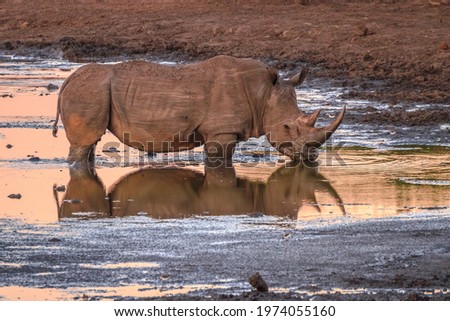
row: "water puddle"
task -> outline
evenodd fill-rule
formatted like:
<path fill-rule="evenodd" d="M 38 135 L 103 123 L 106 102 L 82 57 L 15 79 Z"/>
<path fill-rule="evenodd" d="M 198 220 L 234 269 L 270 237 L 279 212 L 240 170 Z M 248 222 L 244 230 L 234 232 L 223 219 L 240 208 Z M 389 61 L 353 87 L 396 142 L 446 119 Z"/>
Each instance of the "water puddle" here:
<path fill-rule="evenodd" d="M 140 268 L 154 268 L 159 267 L 159 264 L 150 262 L 123 262 L 121 263 L 114 263 L 100 264 L 102 265 L 96 264 L 81 264 L 80 266 L 84 268 L 93 269 L 113 269 Z"/>
<path fill-rule="evenodd" d="M 244 215 L 254 213 L 300 220 L 330 220 L 337 217 L 360 219 L 393 216 L 406 212 L 416 212 L 433 209 L 448 210 L 450 195 L 449 181 L 450 171 L 444 161 L 449 158 L 445 153 L 429 156 L 424 167 L 423 155 L 419 152 L 402 155 L 376 151 L 359 151 L 341 150 L 339 156 L 346 166 L 326 165 L 316 168 L 288 167 L 285 163 L 244 165 L 236 164 L 233 168 L 221 169 L 205 169 L 201 163 L 194 166 L 160 166 L 105 168 L 98 168 L 95 173 L 71 171 L 60 162 L 52 164 L 33 164 L 34 168 L 0 168 L 2 179 L 2 205 L 0 217 L 13 218 L 34 222 L 49 223 L 68 218 L 86 219 L 137 216 L 146 216 L 156 219 L 184 218 L 193 216 Z M 10 194 L 21 194 L 21 199 L 7 198 Z"/>
<path fill-rule="evenodd" d="M 153 298 L 187 294 L 200 291 L 219 289 L 223 287 L 205 284 L 187 285 L 180 287 L 159 287 L 148 287 L 144 285 L 135 285 L 127 285 L 114 287 L 78 288 L 69 288 L 65 289 L 53 288 L 39 288 L 12 286 L 0 288 L 0 300 L 17 301 L 38 301 L 47 300 L 51 301 L 72 300 L 109 300 L 129 298 Z"/>

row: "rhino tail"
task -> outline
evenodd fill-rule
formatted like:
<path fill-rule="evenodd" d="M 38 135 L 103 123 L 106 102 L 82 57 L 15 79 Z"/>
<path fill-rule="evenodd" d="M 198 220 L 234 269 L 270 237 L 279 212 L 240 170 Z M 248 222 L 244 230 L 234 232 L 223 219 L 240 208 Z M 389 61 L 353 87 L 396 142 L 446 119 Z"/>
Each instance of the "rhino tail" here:
<path fill-rule="evenodd" d="M 57 137 L 58 127 L 58 123 L 60 114 L 61 96 L 65 88 L 69 82 L 74 76 L 76 72 L 74 72 L 66 79 L 62 85 L 58 94 L 57 107 L 56 115 L 55 120 L 53 126 L 52 133 L 54 137 Z"/>

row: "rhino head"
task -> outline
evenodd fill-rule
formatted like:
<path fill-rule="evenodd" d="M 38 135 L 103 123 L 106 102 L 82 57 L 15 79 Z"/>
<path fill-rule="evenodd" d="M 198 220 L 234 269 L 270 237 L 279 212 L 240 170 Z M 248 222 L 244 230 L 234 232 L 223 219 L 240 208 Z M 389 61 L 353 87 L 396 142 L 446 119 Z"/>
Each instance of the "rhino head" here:
<path fill-rule="evenodd" d="M 266 135 L 270 143 L 280 152 L 295 161 L 315 161 L 318 156 L 317 148 L 327 141 L 340 125 L 344 117 L 345 111 L 345 107 L 335 119 L 327 126 L 316 129 L 315 124 L 321 110 L 319 108 L 309 116 L 298 110 L 295 87 L 301 84 L 307 75 L 307 69 L 303 69 L 300 73 L 287 80 L 280 79 L 275 71 L 271 69 L 273 85 L 268 98 L 266 106 L 265 114 L 263 119 Z"/>

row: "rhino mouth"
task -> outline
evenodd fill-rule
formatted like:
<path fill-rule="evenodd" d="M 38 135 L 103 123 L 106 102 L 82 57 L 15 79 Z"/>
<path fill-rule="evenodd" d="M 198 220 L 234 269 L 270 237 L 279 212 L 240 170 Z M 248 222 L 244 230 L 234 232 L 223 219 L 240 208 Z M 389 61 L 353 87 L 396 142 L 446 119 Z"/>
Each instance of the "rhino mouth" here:
<path fill-rule="evenodd" d="M 280 152 L 286 156 L 287 156 L 292 159 L 293 159 L 294 155 L 294 148 L 292 143 L 290 142 L 285 142 L 281 144 L 280 143 L 279 150 Z"/>
<path fill-rule="evenodd" d="M 319 155 L 319 152 L 317 148 L 305 145 L 299 150 L 294 149 L 294 145 L 295 144 L 287 142 L 289 143 L 284 143 L 280 145 L 280 150 L 284 155 L 289 157 L 292 161 L 299 161 L 312 162 L 316 161 Z"/>

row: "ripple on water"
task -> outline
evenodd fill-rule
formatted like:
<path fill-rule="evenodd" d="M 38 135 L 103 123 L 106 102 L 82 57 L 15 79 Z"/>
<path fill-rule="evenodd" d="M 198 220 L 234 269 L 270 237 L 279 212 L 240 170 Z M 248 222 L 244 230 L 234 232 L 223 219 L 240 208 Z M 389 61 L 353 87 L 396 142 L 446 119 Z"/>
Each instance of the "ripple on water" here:
<path fill-rule="evenodd" d="M 399 178 L 398 181 L 405 184 L 418 185 L 423 185 L 442 186 L 450 186 L 450 181 L 446 180 L 439 180 L 421 179 L 403 178 Z"/>

